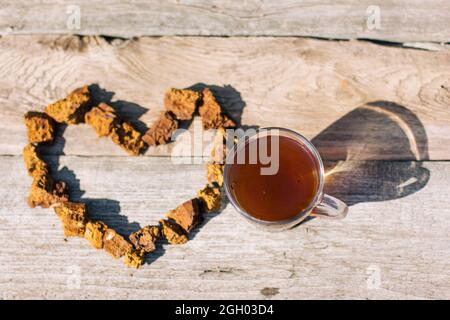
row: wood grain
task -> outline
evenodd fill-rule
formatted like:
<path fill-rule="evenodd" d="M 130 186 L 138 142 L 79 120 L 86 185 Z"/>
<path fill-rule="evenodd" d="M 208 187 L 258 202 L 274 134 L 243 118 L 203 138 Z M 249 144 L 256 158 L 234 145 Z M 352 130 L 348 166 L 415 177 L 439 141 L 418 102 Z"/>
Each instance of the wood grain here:
<path fill-rule="evenodd" d="M 164 92 L 169 87 L 199 87 L 210 85 L 228 114 L 238 118 L 242 115 L 242 124 L 249 126 L 282 126 L 298 131 L 314 141 L 326 160 L 391 160 L 414 159 L 450 160 L 450 50 L 433 52 L 382 46 L 360 41 L 337 42 L 292 38 L 145 38 L 109 43 L 100 37 L 49 36 L 8 36 L 0 39 L 0 155 L 19 155 L 26 140 L 22 117 L 27 110 L 42 110 L 45 105 L 65 96 L 69 91 L 84 84 L 98 83 L 98 95 L 105 99 L 111 98 L 119 112 L 136 123 L 143 130 L 153 122 L 161 111 Z M 54 148 L 45 151 L 50 154 L 85 155 L 126 155 L 107 139 L 96 140 L 94 132 L 86 125 L 68 127 Z M 189 141 L 183 140 L 169 145 L 148 150 L 148 156 L 169 156 L 175 147 L 189 149 Z"/>
<path fill-rule="evenodd" d="M 3 179 L 0 188 L 0 240 L 2 244 L 0 255 L 0 290 L 5 298 L 174 298 L 178 299 L 255 298 L 356 298 L 360 299 L 371 298 L 448 298 L 450 294 L 450 226 L 449 222 L 450 202 L 446 192 L 450 175 L 450 164 L 446 162 L 408 163 L 431 173 L 426 183 L 411 189 L 403 194 L 395 193 L 410 175 L 405 173 L 405 162 L 347 162 L 339 164 L 341 180 L 335 184 L 328 179 L 328 192 L 341 197 L 352 204 L 347 218 L 341 221 L 315 219 L 287 232 L 269 233 L 254 227 L 239 217 L 230 204 L 219 214 L 210 216 L 188 244 L 180 246 L 163 245 L 139 271 L 128 269 L 119 261 L 115 261 L 103 252 L 92 249 L 84 239 L 70 238 L 65 241 L 58 220 L 51 209 L 29 209 L 24 202 L 30 183 L 19 156 L 1 156 L 0 167 Z M 98 157 L 52 156 L 47 158 L 58 177 L 69 182 L 73 198 L 87 202 L 91 216 L 103 219 L 126 235 L 143 225 L 157 221 L 166 211 L 194 194 L 205 183 L 203 165 L 176 165 L 164 158 Z M 72 288 L 72 271 L 80 270 L 81 289 Z M 380 287 L 367 286 L 377 269 L 380 273 Z M 337 163 L 327 163 L 335 168 Z"/>
<path fill-rule="evenodd" d="M 417 0 L 385 1 L 378 3 L 369 0 L 357 1 L 353 0 L 321 1 L 302 0 L 264 1 L 251 0 L 242 2 L 194 0 L 172 1 L 135 1 L 127 3 L 117 0 L 108 1 L 107 4 L 94 1 L 80 0 L 75 2 L 27 0 L 12 1 L 2 0 L 0 4 L 0 34 L 42 34 L 55 33 L 62 34 L 73 33 L 87 35 L 104 35 L 130 38 L 136 36 L 186 35 L 193 36 L 302 36 L 341 39 L 365 38 L 403 42 L 412 41 L 450 42 L 450 4 L 444 0 L 421 1 Z M 367 19 L 373 12 L 373 5 L 377 5 L 380 11 L 380 25 L 374 28 Z M 73 12 L 80 11 L 80 24 L 73 23 Z"/>
<path fill-rule="evenodd" d="M 88 298 L 263 299 L 326 298 L 375 299 L 379 298 L 404 299 L 426 298 L 445 299 L 450 297 L 450 201 L 447 195 L 450 165 L 450 152 L 450 52 L 446 49 L 434 52 L 382 46 L 360 41 L 334 42 L 293 38 L 142 38 L 126 41 L 115 40 L 110 43 L 100 37 L 46 36 L 7 36 L 0 38 L 0 191 L 0 291 L 3 299 L 36 298 Z M 26 140 L 22 116 L 28 110 L 42 110 L 46 104 L 65 96 L 67 92 L 85 83 L 98 83 L 93 88 L 97 99 L 111 99 L 114 107 L 143 131 L 161 112 L 164 91 L 169 87 L 211 86 L 228 113 L 241 119 L 245 126 L 283 126 L 299 131 L 312 140 L 326 161 L 326 192 L 340 198 L 350 205 L 349 215 L 342 221 L 314 219 L 286 232 L 267 233 L 239 219 L 235 210 L 228 204 L 220 214 L 211 215 L 185 246 L 162 245 L 140 270 L 127 269 L 121 261 L 114 261 L 102 251 L 95 251 L 82 239 L 64 239 L 58 220 L 51 209 L 28 209 L 25 199 L 31 182 L 22 163 L 21 152 Z M 91 216 L 102 219 L 125 235 L 148 223 L 154 223 L 167 211 L 192 196 L 206 182 L 200 157 L 170 157 L 177 148 L 186 148 L 190 142 L 180 139 L 166 147 L 151 148 L 143 157 L 129 157 L 107 139 L 98 139 L 86 124 L 59 129 L 56 144 L 43 150 L 55 176 L 69 183 L 72 200 L 86 202 Z M 197 118 L 190 127 L 192 133 L 199 124 Z M 81 286 L 76 288 L 78 271 Z"/>

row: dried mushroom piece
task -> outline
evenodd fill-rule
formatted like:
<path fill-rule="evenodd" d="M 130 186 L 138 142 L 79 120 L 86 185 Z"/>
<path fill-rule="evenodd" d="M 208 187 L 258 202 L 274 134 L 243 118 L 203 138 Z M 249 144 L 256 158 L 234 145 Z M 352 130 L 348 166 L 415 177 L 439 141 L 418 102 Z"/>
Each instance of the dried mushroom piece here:
<path fill-rule="evenodd" d="M 85 122 L 93 127 L 98 137 L 102 137 L 107 136 L 111 133 L 113 129 L 118 123 L 118 118 L 116 113 L 114 109 L 110 106 L 105 103 L 101 103 L 97 106 L 93 107 L 90 111 L 85 114 Z"/>
<path fill-rule="evenodd" d="M 53 188 L 53 180 L 47 175 L 42 175 L 42 176 L 35 178 L 32 183 L 29 195 L 27 199 L 28 205 L 32 208 L 39 206 L 46 208 L 50 207 L 53 203 L 53 194 L 52 196 Z"/>
<path fill-rule="evenodd" d="M 88 86 L 84 86 L 73 91 L 67 97 L 47 106 L 44 111 L 48 115 L 56 121 L 60 123 L 75 124 L 83 122 L 84 116 L 90 105 L 91 101 L 91 97 Z"/>
<path fill-rule="evenodd" d="M 90 111 L 85 114 L 85 122 L 91 125 L 94 129 L 98 137 L 110 136 L 113 142 L 121 147 L 131 155 L 139 155 L 145 148 L 145 144 L 141 137 L 141 133 L 134 128 L 130 123 L 120 119 L 113 108 L 105 103 L 101 103 L 97 106 L 93 107 Z"/>
<path fill-rule="evenodd" d="M 132 250 L 132 245 L 125 239 L 113 229 L 108 228 L 105 232 L 103 238 L 103 246 L 104 250 L 108 252 L 111 256 L 117 259 L 124 255 L 128 252 Z"/>
<path fill-rule="evenodd" d="M 126 266 L 138 269 L 144 262 L 145 252 L 142 250 L 131 250 L 125 253 L 124 262 Z"/>
<path fill-rule="evenodd" d="M 220 187 L 222 186 L 224 181 L 223 172 L 223 167 L 225 167 L 221 164 L 213 163 L 207 163 L 207 180 L 210 184 L 219 186 Z"/>
<path fill-rule="evenodd" d="M 202 103 L 199 108 L 199 113 L 201 117 L 204 129 L 217 129 L 221 127 L 226 128 L 231 128 L 236 126 L 233 120 L 232 120 L 222 113 L 221 108 L 210 89 L 206 88 L 202 91 Z"/>
<path fill-rule="evenodd" d="M 130 123 L 126 122 L 122 122 L 121 124 L 113 128 L 112 132 L 111 132 L 110 136 L 114 143 L 120 146 L 131 155 L 137 156 L 144 150 L 146 146 L 144 142 L 141 138 L 141 134 L 135 129 L 133 127 Z"/>
<path fill-rule="evenodd" d="M 65 182 L 61 181 L 58 181 L 54 183 L 53 190 L 52 189 L 53 204 L 58 204 L 63 203 L 69 201 L 69 193 L 68 188 Z"/>
<path fill-rule="evenodd" d="M 172 112 L 178 120 L 188 120 L 192 119 L 192 116 L 196 109 L 198 102 L 200 98 L 200 94 L 192 90 L 186 89 L 180 89 L 170 88 L 165 94 L 164 103 L 166 110 Z"/>
<path fill-rule="evenodd" d="M 69 197 L 67 187 L 65 183 L 60 181 L 55 183 L 52 178 L 48 175 L 45 174 L 40 176 L 34 177 L 33 180 L 30 191 L 27 201 L 28 205 L 32 208 L 39 206 L 43 208 L 47 208 L 55 204 L 63 203 L 68 201 Z"/>
<path fill-rule="evenodd" d="M 31 144 L 27 144 L 23 150 L 23 157 L 27 171 L 28 175 L 34 178 L 38 178 L 44 175 L 48 175 L 49 172 L 47 164 L 42 160 L 38 154 L 37 150 L 35 145 Z"/>
<path fill-rule="evenodd" d="M 161 219 L 160 221 L 162 228 L 162 233 L 169 243 L 174 244 L 183 244 L 187 242 L 188 238 L 183 228 L 171 220 Z"/>
<path fill-rule="evenodd" d="M 163 112 L 156 121 L 147 131 L 142 138 L 149 146 L 154 146 L 162 144 L 165 144 L 170 141 L 173 133 L 177 130 L 178 126 L 178 122 L 175 118 L 171 112 Z"/>
<path fill-rule="evenodd" d="M 53 141 L 55 132 L 54 127 L 54 120 L 46 114 L 41 112 L 30 111 L 25 114 L 24 119 L 27 130 L 28 141 L 31 143 L 48 142 Z"/>
<path fill-rule="evenodd" d="M 88 240 L 94 248 L 99 249 L 103 248 L 103 238 L 104 234 L 107 229 L 108 228 L 106 224 L 100 221 L 87 221 L 85 229 L 84 238 Z"/>
<path fill-rule="evenodd" d="M 219 188 L 218 187 L 214 187 L 207 185 L 201 190 L 197 193 L 198 197 L 202 200 L 203 208 L 206 212 L 211 212 L 219 210 L 221 205 L 221 193 Z"/>
<path fill-rule="evenodd" d="M 161 235 L 160 228 L 159 226 L 146 226 L 128 236 L 130 240 L 136 250 L 142 250 L 148 253 L 154 251 L 156 248 L 156 242 Z"/>
<path fill-rule="evenodd" d="M 195 198 L 190 200 L 189 200 L 180 205 L 175 209 L 168 212 L 167 217 L 173 220 L 187 232 L 189 233 L 192 229 L 202 221 L 202 217 L 201 213 L 199 209 L 199 200 Z"/>
<path fill-rule="evenodd" d="M 49 174 L 49 170 L 46 163 L 38 156 L 36 148 L 33 144 L 28 144 L 23 151 L 23 156 L 26 168 L 28 173 L 33 179 L 29 195 L 27 199 L 28 205 L 33 208 L 37 206 L 47 208 L 55 204 L 68 201 L 69 197 L 66 185 L 64 182 L 57 182 L 55 183 Z"/>
<path fill-rule="evenodd" d="M 55 212 L 60 219 L 62 223 L 65 236 L 78 236 L 83 237 L 85 233 L 85 230 L 87 219 L 86 207 L 84 203 L 65 202 L 60 204 L 54 208 Z"/>

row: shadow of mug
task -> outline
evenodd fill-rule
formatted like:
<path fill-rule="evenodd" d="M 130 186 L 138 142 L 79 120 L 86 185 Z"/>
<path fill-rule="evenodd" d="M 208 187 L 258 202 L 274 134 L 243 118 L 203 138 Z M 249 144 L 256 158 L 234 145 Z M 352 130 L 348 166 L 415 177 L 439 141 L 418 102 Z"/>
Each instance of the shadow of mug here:
<path fill-rule="evenodd" d="M 350 206 L 362 202 L 391 200 L 407 196 L 423 188 L 429 180 L 429 170 L 423 167 L 422 161 L 428 159 L 428 142 L 425 130 L 419 119 L 409 110 L 403 106 L 387 101 L 375 101 L 361 106 L 350 112 L 329 126 L 312 140 L 324 161 L 326 175 L 325 186 L 325 192 L 342 200 Z"/>

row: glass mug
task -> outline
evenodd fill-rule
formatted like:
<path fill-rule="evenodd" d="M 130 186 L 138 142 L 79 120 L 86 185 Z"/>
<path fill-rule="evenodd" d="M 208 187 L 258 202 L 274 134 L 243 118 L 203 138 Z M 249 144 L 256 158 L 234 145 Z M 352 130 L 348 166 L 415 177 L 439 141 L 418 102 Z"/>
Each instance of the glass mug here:
<path fill-rule="evenodd" d="M 343 219 L 348 211 L 347 205 L 340 200 L 323 193 L 325 175 L 323 162 L 317 150 L 311 142 L 298 133 L 288 129 L 272 127 L 257 130 L 252 134 L 239 139 L 237 143 L 227 154 L 224 169 L 224 183 L 226 194 L 230 202 L 243 217 L 259 226 L 272 230 L 283 230 L 288 229 L 298 224 L 310 215 L 330 218 Z M 288 172 L 284 171 L 282 177 L 276 182 L 276 186 L 266 185 L 268 192 L 263 189 L 260 199 L 258 196 L 261 190 L 258 189 L 258 177 L 254 174 L 256 167 L 244 167 L 241 162 L 235 163 L 239 156 L 239 152 L 250 152 L 252 143 L 261 145 L 264 139 L 268 144 L 275 136 L 279 142 L 279 170 L 288 167 L 292 171 Z M 275 204 L 270 203 L 272 194 L 276 198 L 283 198 L 288 202 L 303 201 L 301 208 L 298 212 L 290 210 L 295 214 L 279 219 L 272 219 L 278 215 L 276 213 L 269 219 L 256 217 L 255 212 L 249 213 L 252 205 L 266 211 L 272 209 L 264 210 Z M 313 187 L 302 186 L 304 191 L 309 194 L 309 198 L 292 195 L 296 190 L 295 180 L 291 182 L 291 176 L 296 175 L 296 171 L 300 172 L 298 182 L 308 183 L 310 180 L 303 178 L 314 175 Z M 311 174 L 302 171 L 306 167 L 305 160 L 311 167 Z M 247 193 L 247 199 L 238 193 L 239 188 L 245 192 Z M 251 171 L 249 175 L 245 176 L 246 172 L 241 170 Z M 295 153 L 299 158 L 294 158 Z M 236 179 L 241 175 L 242 179 Z M 279 212 L 282 217 L 283 212 Z M 247 210 L 243 207 L 247 206 Z M 286 181 L 286 186 L 283 181 Z"/>

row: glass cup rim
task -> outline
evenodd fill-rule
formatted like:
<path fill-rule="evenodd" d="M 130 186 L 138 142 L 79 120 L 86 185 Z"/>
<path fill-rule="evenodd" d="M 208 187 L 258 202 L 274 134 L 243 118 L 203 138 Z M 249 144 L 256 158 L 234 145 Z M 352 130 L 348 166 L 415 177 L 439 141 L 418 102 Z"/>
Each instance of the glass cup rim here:
<path fill-rule="evenodd" d="M 227 152 L 227 154 L 224 166 L 224 188 L 228 199 L 235 209 L 244 217 L 257 224 L 265 226 L 277 226 L 288 225 L 301 222 L 304 219 L 309 216 L 313 208 L 319 204 L 323 196 L 324 180 L 324 167 L 322 159 L 316 147 L 305 137 L 299 133 L 293 130 L 281 127 L 263 127 L 256 130 L 254 134 L 247 136 L 249 140 L 243 139 L 233 146 L 233 148 Z M 234 156 L 236 151 L 245 143 L 251 139 L 257 139 L 262 132 L 269 132 L 272 130 L 278 130 L 278 136 L 282 132 L 294 137 L 298 141 L 305 145 L 313 155 L 318 164 L 319 182 L 316 194 L 314 198 L 309 205 L 309 206 L 291 218 L 278 221 L 268 221 L 259 219 L 254 217 L 245 211 L 237 202 L 232 195 L 231 191 L 229 188 L 229 174 L 228 172 L 233 161 L 229 160 Z"/>

